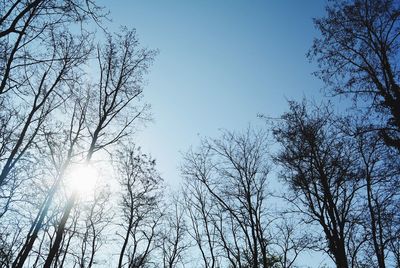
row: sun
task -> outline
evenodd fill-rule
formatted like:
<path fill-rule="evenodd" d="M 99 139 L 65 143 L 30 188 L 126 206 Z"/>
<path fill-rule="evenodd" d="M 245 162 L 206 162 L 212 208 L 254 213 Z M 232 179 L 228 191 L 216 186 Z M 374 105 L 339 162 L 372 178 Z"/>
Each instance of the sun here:
<path fill-rule="evenodd" d="M 98 172 L 92 165 L 86 164 L 76 164 L 71 167 L 66 177 L 66 184 L 68 189 L 74 193 L 81 195 L 92 194 L 95 190 L 96 184 L 98 180 L 99 176 Z"/>

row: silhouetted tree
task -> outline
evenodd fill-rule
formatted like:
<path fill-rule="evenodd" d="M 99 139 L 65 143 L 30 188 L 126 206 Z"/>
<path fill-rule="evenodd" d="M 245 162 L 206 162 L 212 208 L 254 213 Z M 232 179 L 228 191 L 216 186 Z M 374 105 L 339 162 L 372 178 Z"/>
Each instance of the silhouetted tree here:
<path fill-rule="evenodd" d="M 155 250 L 157 234 L 158 230 L 163 214 L 160 210 L 162 184 L 162 180 L 155 168 L 155 160 L 145 154 L 141 153 L 139 149 L 133 147 L 120 152 L 117 162 L 120 179 L 121 191 L 121 197 L 122 221 L 119 223 L 125 232 L 119 235 L 122 237 L 121 249 L 119 255 L 118 267 L 129 267 L 133 268 L 140 267 L 144 267 L 150 260 L 150 253 Z"/>
<path fill-rule="evenodd" d="M 398 1 L 392 0 L 342 0 L 330 2 L 326 8 L 327 16 L 315 20 L 315 25 L 322 35 L 314 40 L 314 44 L 309 54 L 311 59 L 316 58 L 321 70 L 316 73 L 331 91 L 338 94 L 352 94 L 359 99 L 363 100 L 377 112 L 377 117 L 374 122 L 372 129 L 377 130 L 388 145 L 393 146 L 400 149 L 400 102 L 399 69 L 398 61 L 400 45 L 399 41 L 400 25 L 400 6 Z"/>
<path fill-rule="evenodd" d="M 361 173 L 360 179 L 363 184 L 362 193 L 358 197 L 360 207 L 352 209 L 361 211 L 359 219 L 362 227 L 359 231 L 364 237 L 365 241 L 363 246 L 359 248 L 364 250 L 366 258 L 365 262 L 369 262 L 371 266 L 376 266 L 382 268 L 390 266 L 391 261 L 396 254 L 390 250 L 390 246 L 391 241 L 398 241 L 398 236 L 400 228 L 397 217 L 400 197 L 398 192 L 399 180 L 399 162 L 394 148 L 387 147 L 379 136 L 373 132 L 369 132 L 367 128 L 355 115 L 343 122 L 343 129 L 349 136 L 354 137 L 354 143 Z"/>
<path fill-rule="evenodd" d="M 309 222 L 316 222 L 323 230 L 327 244 L 328 252 L 332 257 L 338 268 L 350 267 L 349 262 L 349 252 L 346 252 L 346 242 L 349 235 L 349 228 L 352 217 L 352 210 L 356 195 L 360 187 L 358 170 L 353 152 L 354 144 L 342 134 L 340 130 L 335 124 L 335 117 L 329 107 L 324 106 L 313 109 L 307 107 L 305 102 L 301 103 L 290 102 L 290 111 L 285 113 L 282 117 L 282 121 L 275 126 L 273 132 L 276 139 L 282 147 L 276 158 L 276 162 L 280 164 L 283 169 L 281 175 L 292 191 L 292 196 L 287 198 Z"/>
<path fill-rule="evenodd" d="M 102 243 L 102 233 L 108 224 L 110 214 L 105 210 L 105 203 L 97 198 L 88 202 L 81 200 L 76 193 L 71 193 L 65 185 L 66 173 L 77 163 L 90 163 L 96 153 L 105 149 L 111 151 L 113 147 L 126 138 L 142 123 L 149 119 L 148 105 L 142 102 L 144 77 L 155 56 L 156 51 L 140 47 L 135 31 L 122 30 L 121 34 L 106 34 L 106 41 L 94 50 L 93 41 L 94 37 L 84 23 L 95 23 L 102 28 L 101 19 L 107 14 L 91 0 L 12 0 L 0 2 L 0 216 L 0 261 L 2 265 L 17 267 L 29 266 L 38 267 L 61 266 L 71 264 L 71 260 L 81 267 L 91 267 L 95 261 L 95 254 Z M 160 226 L 161 214 L 148 222 L 150 229 L 132 236 L 147 235 Z M 130 266 L 138 265 L 149 257 L 139 253 L 128 256 Z M 86 64 L 94 68 L 97 63 L 98 71 L 92 78 L 91 73 L 85 72 Z M 71 32 L 66 29 L 79 25 Z"/>
<path fill-rule="evenodd" d="M 207 268 L 211 267 L 212 268 L 218 267 L 220 262 L 220 253 L 219 255 L 220 248 L 218 244 L 219 237 L 216 229 L 213 209 L 213 199 L 210 195 L 205 187 L 200 182 L 192 180 L 185 180 L 182 192 L 185 208 L 186 215 L 188 219 L 188 233 L 193 240 L 201 255 L 202 265 Z"/>
<path fill-rule="evenodd" d="M 57 132 L 45 135 L 47 150 L 42 149 L 42 153 L 46 152 L 49 157 L 49 168 L 52 172 L 51 175 L 54 179 L 47 190 L 42 202 L 38 207 L 37 215 L 32 222 L 25 241 L 13 263 L 13 267 L 22 267 L 32 249 L 40 231 L 52 205 L 54 205 L 54 200 L 63 181 L 65 175 L 74 158 L 78 153 L 77 151 L 78 143 L 83 137 L 84 133 L 86 113 L 87 113 L 88 98 L 82 96 L 78 99 L 74 97 L 75 102 L 70 115 L 71 117 L 69 123 L 65 132 Z"/>
<path fill-rule="evenodd" d="M 185 215 L 184 210 L 185 208 L 178 198 L 179 197 L 174 196 L 171 201 L 172 204 L 167 207 L 164 213 L 165 214 L 162 225 L 162 229 L 158 239 L 160 244 L 161 245 L 157 245 L 161 248 L 163 259 L 163 268 L 173 268 L 177 267 L 179 263 L 184 264 L 184 255 L 190 246 L 190 241 L 188 236 Z"/>
<path fill-rule="evenodd" d="M 79 82 L 76 78 L 80 75 L 77 67 L 85 61 L 90 50 L 91 35 L 83 30 L 72 34 L 66 30 L 69 25 L 81 24 L 91 18 L 98 22 L 104 15 L 101 9 L 91 1 L 74 0 L 70 1 L 52 0 L 13 0 L 11 1 L 1 1 L 0 7 L 0 103 L 5 104 L 0 106 L 1 113 L 5 119 L 12 115 L 12 121 L 6 120 L 2 122 L 1 134 L 5 146 L 2 146 L 0 168 L 0 188 L 4 187 L 8 175 L 28 150 L 38 139 L 38 133 L 50 115 L 68 96 L 66 89 Z"/>
<path fill-rule="evenodd" d="M 86 141 L 89 146 L 84 154 L 85 161 L 89 163 L 96 152 L 119 142 L 132 130 L 133 124 L 140 120 L 148 120 L 148 106 L 139 103 L 143 90 L 143 76 L 147 71 L 154 58 L 157 51 L 138 48 L 139 43 L 136 36 L 135 31 L 126 31 L 123 35 L 119 35 L 114 39 L 110 35 L 104 48 L 98 48 L 97 53 L 100 74 L 98 83 L 93 86 L 97 89 L 91 99 L 93 101 L 88 109 L 91 113 L 87 117 L 87 130 L 90 138 Z M 57 230 L 57 234 L 44 266 L 46 268 L 50 268 L 56 254 L 59 249 L 66 223 L 77 199 L 77 195 L 73 193 L 68 199 L 64 209 L 64 213 L 61 219 Z"/>
<path fill-rule="evenodd" d="M 110 209 L 109 203 L 110 201 L 110 192 L 105 188 L 108 186 L 97 185 L 95 193 L 94 191 L 92 200 L 88 200 L 76 208 L 81 212 L 77 219 L 81 218 L 82 224 L 84 226 L 78 226 L 78 231 L 80 235 L 78 243 L 80 249 L 77 260 L 78 266 L 82 268 L 89 268 L 95 265 L 95 257 L 101 247 L 106 243 L 105 230 L 111 223 L 112 219 L 115 215 Z M 64 250 L 64 252 L 68 252 L 68 250 Z"/>
<path fill-rule="evenodd" d="M 275 230 L 272 239 L 272 244 L 277 248 L 274 252 L 279 264 L 277 267 L 282 268 L 291 268 L 296 267 L 296 261 L 302 252 L 310 248 L 311 248 L 313 240 L 309 236 L 305 230 L 300 227 L 301 226 L 306 227 L 298 222 L 296 224 L 293 219 L 289 220 L 290 219 L 283 218 L 273 225 Z"/>
<path fill-rule="evenodd" d="M 245 133 L 240 134 L 225 131 L 220 139 L 207 139 L 203 141 L 198 150 L 187 153 L 182 168 L 182 173 L 187 184 L 185 188 L 190 189 L 186 196 L 189 207 L 189 214 L 192 219 L 192 224 L 194 228 L 191 232 L 203 256 L 205 267 L 218 267 L 222 265 L 219 255 L 229 262 L 229 267 L 271 267 L 274 256 L 269 255 L 268 246 L 270 242 L 267 233 L 267 228 L 270 220 L 267 215 L 266 203 L 268 174 L 266 138 L 266 134 L 261 131 L 257 132 L 249 128 Z"/>

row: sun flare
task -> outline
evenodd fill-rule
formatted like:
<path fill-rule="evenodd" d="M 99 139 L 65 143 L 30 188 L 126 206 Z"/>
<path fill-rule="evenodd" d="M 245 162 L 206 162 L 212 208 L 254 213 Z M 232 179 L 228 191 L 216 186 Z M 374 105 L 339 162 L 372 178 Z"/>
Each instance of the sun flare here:
<path fill-rule="evenodd" d="M 99 175 L 97 171 L 93 166 L 85 164 L 79 164 L 81 165 L 76 165 L 68 172 L 66 182 L 68 187 L 72 192 L 77 193 L 81 195 L 89 194 L 94 192 L 96 184 L 98 180 Z"/>

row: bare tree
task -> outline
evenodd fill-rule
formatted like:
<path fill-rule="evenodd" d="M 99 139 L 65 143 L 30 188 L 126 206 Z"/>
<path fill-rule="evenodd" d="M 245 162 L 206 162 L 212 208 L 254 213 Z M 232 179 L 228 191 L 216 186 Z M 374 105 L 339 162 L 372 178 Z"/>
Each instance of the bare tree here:
<path fill-rule="evenodd" d="M 12 109 L 16 111 L 15 104 L 19 106 L 19 111 L 14 113 L 13 121 L 9 125 L 6 146 L 1 164 L 0 187 L 3 193 L 12 189 L 9 195 L 5 195 L 4 213 L 9 209 L 13 210 L 19 204 L 26 203 L 21 207 L 26 208 L 32 201 L 32 196 L 36 196 L 39 204 L 42 196 L 34 193 L 31 188 L 38 188 L 38 184 L 32 183 L 35 172 L 42 173 L 43 178 L 47 175 L 44 169 L 31 163 L 35 155 L 43 153 L 43 149 L 46 145 L 46 134 L 53 131 L 49 129 L 49 119 L 64 103 L 69 96 L 69 87 L 74 87 L 74 83 L 80 82 L 76 79 L 76 71 L 79 65 L 85 61 L 88 54 L 88 40 L 76 38 L 66 32 L 61 40 L 57 40 L 54 35 L 47 41 L 50 57 L 44 62 L 34 65 L 26 65 L 23 69 L 23 73 L 26 77 L 25 82 L 12 89 L 18 91 L 18 95 L 10 97 L 15 101 L 6 111 Z M 28 232 L 28 238 L 14 261 L 14 265 L 24 262 L 37 236 L 37 232 L 40 228 L 43 217 L 32 218 L 36 224 Z M 42 211 L 47 211 L 44 203 L 31 206 L 33 212 L 38 208 Z M 24 169 L 30 173 L 21 173 Z M 31 196 L 26 194 L 29 188 Z M 14 202 L 14 207 L 9 206 Z M 19 218 L 25 214 L 19 214 Z"/>
<path fill-rule="evenodd" d="M 177 267 L 179 263 L 183 264 L 184 255 L 190 246 L 190 243 L 187 238 L 188 238 L 186 222 L 185 217 L 184 208 L 178 197 L 173 197 L 172 201 L 172 205 L 167 210 L 164 217 L 162 225 L 163 225 L 162 230 L 160 234 L 160 243 L 159 247 L 161 247 L 163 259 L 163 268 L 173 268 Z"/>
<path fill-rule="evenodd" d="M 285 218 L 283 218 L 274 224 L 272 239 L 273 240 L 272 244 L 276 247 L 276 254 L 280 268 L 292 268 L 296 267 L 296 261 L 302 252 L 310 248 L 313 241 L 312 240 L 308 233 L 299 227 L 299 222 Z"/>
<path fill-rule="evenodd" d="M 78 233 L 76 241 L 71 241 L 72 236 L 68 237 L 69 241 L 63 246 L 67 249 L 61 248 L 66 254 L 68 251 L 68 244 L 76 244 L 78 251 L 75 255 L 78 267 L 83 268 L 90 268 L 96 264 L 96 255 L 106 241 L 105 230 L 111 224 L 112 218 L 116 215 L 110 211 L 110 207 L 108 204 L 110 201 L 110 192 L 105 188 L 108 186 L 98 185 L 92 197 L 78 205 L 75 209 L 79 212 L 77 216 L 78 225 L 75 228 L 77 233 Z"/>
<path fill-rule="evenodd" d="M 26 23 L 31 29 L 28 30 L 44 31 L 43 30 L 44 25 L 53 26 L 69 22 L 79 21 L 82 22 L 89 17 L 93 18 L 96 22 L 105 14 L 99 13 L 102 9 L 96 5 L 93 1 L 70 1 L 66 2 L 58 0 L 35 0 L 31 1 L 23 0 L 13 0 L 11 1 L 2 1 L 0 5 L 2 13 L 0 19 L 0 38 L 15 34 L 15 35 L 26 34 Z"/>
<path fill-rule="evenodd" d="M 90 33 L 83 31 L 74 35 L 66 30 L 68 26 L 86 21 L 89 17 L 98 22 L 104 15 L 101 9 L 91 1 L 83 1 L 37 0 L 33 1 L 23 0 L 12 1 L 1 1 L 0 6 L 0 99 L 2 116 L 13 119 L 3 121 L 1 134 L 3 139 L 0 162 L 0 188 L 4 187 L 8 175 L 25 154 L 38 140 L 38 134 L 51 114 L 69 95 L 66 88 L 72 88 L 74 83 L 80 83 L 77 79 L 80 75 L 77 67 L 85 61 L 90 50 Z"/>
<path fill-rule="evenodd" d="M 156 240 L 158 226 L 163 215 L 159 209 L 161 199 L 162 179 L 155 169 L 155 160 L 148 156 L 140 152 L 140 149 L 133 148 L 120 152 L 118 159 L 121 189 L 121 195 L 122 221 L 120 224 L 124 231 L 124 233 L 120 235 L 123 240 L 119 256 L 118 267 L 123 267 L 127 266 L 133 268 L 138 267 L 142 267 L 149 262 L 150 254 L 156 247 L 155 238 Z"/>
<path fill-rule="evenodd" d="M 215 226 L 216 222 L 213 216 L 213 200 L 205 187 L 200 182 L 191 180 L 185 180 L 182 192 L 185 207 L 185 211 L 188 219 L 188 233 L 194 241 L 196 246 L 200 252 L 202 261 L 204 267 L 218 267 L 218 263 L 220 262 L 219 254 L 220 248 L 218 244 L 219 237 Z"/>
<path fill-rule="evenodd" d="M 195 195 L 198 199 L 192 201 L 199 206 L 195 209 L 204 215 L 205 225 L 211 219 L 211 224 L 215 225 L 211 228 L 205 227 L 206 233 L 214 228 L 217 236 L 211 235 L 204 238 L 205 240 L 217 237 L 219 246 L 222 250 L 224 258 L 230 263 L 231 267 L 270 267 L 274 258 L 269 253 L 267 248 L 270 242 L 267 235 L 267 228 L 269 221 L 265 204 L 267 196 L 267 180 L 268 170 L 266 155 L 267 151 L 266 142 L 266 135 L 261 131 L 257 132 L 249 128 L 245 133 L 239 134 L 225 131 L 220 139 L 204 140 L 198 150 L 187 153 L 182 169 L 184 179 L 193 183 L 198 183 L 201 188 L 207 192 L 207 196 L 211 200 L 213 207 L 211 211 L 201 211 L 203 204 L 196 202 L 201 201 L 201 195 Z M 210 249 L 214 248 L 216 241 L 210 240 Z M 207 267 L 216 267 L 217 263 L 213 262 Z M 206 259 L 204 263 L 209 263 Z M 211 257 L 212 262 L 215 258 Z"/>
<path fill-rule="evenodd" d="M 2 76 L 0 83 L 0 96 L 8 92 L 12 94 L 17 94 L 22 92 L 17 89 L 26 84 L 26 77 L 24 74 L 24 70 L 27 66 L 40 65 L 51 59 L 51 54 L 46 53 L 47 46 L 46 41 L 54 37 L 59 40 L 63 37 L 63 28 L 67 27 L 74 24 L 82 24 L 90 18 L 98 24 L 106 14 L 103 9 L 90 0 L 74 0 L 70 1 L 54 0 L 11 0 L 11 1 L 0 1 L 0 45 L 1 49 L 0 64 L 0 72 Z M 58 58 L 59 62 L 62 62 L 62 58 Z"/>
<path fill-rule="evenodd" d="M 97 217 L 104 217 L 104 203 L 94 200 L 89 210 L 80 207 L 82 213 L 77 216 L 75 206 L 79 198 L 76 194 L 67 193 L 64 187 L 66 172 L 76 163 L 90 163 L 96 153 L 105 149 L 109 150 L 129 135 L 141 123 L 149 119 L 148 105 L 142 102 L 144 77 L 157 51 L 140 48 L 135 32 L 124 29 L 120 35 L 107 35 L 105 45 L 99 45 L 95 51 L 92 45 L 92 36 L 83 25 L 89 21 L 98 23 L 105 14 L 93 1 L 79 0 L 66 1 L 58 0 L 14 0 L 0 2 L 0 195 L 0 215 L 1 260 L 14 267 L 23 267 L 28 262 L 35 267 L 63 266 L 81 238 L 81 256 L 77 263 L 82 267 L 90 267 L 94 264 L 96 252 L 101 244 L 101 235 L 105 222 Z M 88 57 L 95 56 L 99 70 L 98 81 L 93 82 L 83 68 L 84 63 L 96 63 Z M 161 218 L 155 217 L 148 224 L 153 236 Z M 70 26 L 78 23 L 80 27 L 72 34 L 66 30 Z M 43 158 L 37 166 L 32 160 L 36 154 Z M 132 265 L 140 259 L 130 254 L 129 261 Z"/>
<path fill-rule="evenodd" d="M 342 0 L 336 2 L 332 1 L 326 8 L 327 16 L 315 20 L 315 25 L 322 35 L 315 40 L 309 54 L 311 59 L 316 58 L 320 68 L 317 74 L 335 94 L 352 94 L 360 99 L 365 101 L 377 112 L 378 118 L 374 123 L 373 129 L 378 131 L 387 144 L 400 149 L 400 97 L 398 55 L 399 57 L 399 37 L 400 7 L 398 1 L 390 0 Z"/>
<path fill-rule="evenodd" d="M 127 31 L 122 35 L 118 35 L 115 41 L 110 35 L 104 49 L 98 48 L 97 53 L 97 57 L 100 73 L 99 82 L 94 86 L 98 89 L 92 98 L 93 102 L 89 109 L 93 112 L 87 117 L 87 130 L 90 136 L 87 142 L 90 145 L 84 155 L 85 162 L 89 163 L 96 152 L 119 142 L 132 130 L 133 124 L 140 120 L 148 120 L 148 106 L 139 103 L 143 90 L 143 76 L 147 71 L 154 58 L 156 51 L 152 50 L 138 48 L 139 43 L 136 36 L 135 31 Z M 64 209 L 64 213 L 61 219 L 58 227 L 57 234 L 44 266 L 50 268 L 56 254 L 59 249 L 66 223 L 77 198 L 76 194 L 72 194 L 67 201 Z"/>
<path fill-rule="evenodd" d="M 390 260 L 394 258 L 391 256 L 389 246 L 392 241 L 398 241 L 399 226 L 396 218 L 399 202 L 399 195 L 397 190 L 399 183 L 399 162 L 394 149 L 386 146 L 380 137 L 373 132 L 369 132 L 367 127 L 362 123 L 356 122 L 360 120 L 353 116 L 352 120 L 346 120 L 344 130 L 349 136 L 354 137 L 356 152 L 358 156 L 362 182 L 364 183 L 363 192 L 358 198 L 361 205 L 362 206 L 358 208 L 361 212 L 360 218 L 362 227 L 362 232 L 365 238 L 365 242 L 362 248 L 372 265 L 382 268 L 389 266 Z"/>
<path fill-rule="evenodd" d="M 49 169 L 52 170 L 52 176 L 54 179 L 42 202 L 38 207 L 39 208 L 30 228 L 27 235 L 24 245 L 22 246 L 18 255 L 14 260 L 13 267 L 22 267 L 30 252 L 31 251 L 46 218 L 52 205 L 54 204 L 54 200 L 62 182 L 63 182 L 64 176 L 68 168 L 71 164 L 75 156 L 78 143 L 82 138 L 87 108 L 87 99 L 82 98 L 79 100 L 77 99 L 72 111 L 71 118 L 68 126 L 68 130 L 64 133 L 53 133 L 50 135 L 46 135 L 46 141 L 48 149 L 47 154 L 49 157 Z M 59 140 L 65 141 L 60 144 Z"/>
<path fill-rule="evenodd" d="M 65 88 L 69 86 L 73 87 L 72 83 L 80 81 L 75 79 L 73 71 L 86 60 L 88 54 L 87 37 L 85 36 L 80 40 L 75 38 L 71 35 L 65 34 L 61 40 L 51 38 L 52 45 L 48 48 L 51 49 L 51 58 L 39 66 L 31 67 L 25 67 L 24 72 L 26 85 L 17 88 L 22 92 L 24 91 L 33 92 L 33 94 L 26 95 L 22 93 L 17 97 L 21 98 L 23 103 L 27 103 L 27 110 L 26 114 L 18 114 L 25 119 L 15 124 L 19 126 L 14 128 L 12 142 L 7 143 L 9 149 L 3 161 L 0 176 L 0 187 L 5 183 L 7 176 L 27 151 L 34 143 L 38 134 L 51 113 L 64 102 L 64 97 L 69 95 Z"/>
<path fill-rule="evenodd" d="M 309 110 L 305 102 L 301 103 L 290 102 L 290 111 L 284 114 L 280 123 L 276 125 L 273 132 L 276 139 L 282 147 L 276 158 L 276 162 L 280 164 L 283 169 L 281 175 L 292 191 L 292 196 L 288 196 L 287 200 L 293 204 L 298 211 L 306 217 L 307 221 L 318 223 L 325 235 L 328 252 L 332 257 L 338 268 L 349 267 L 349 252 L 346 252 L 346 242 L 349 235 L 349 227 L 352 216 L 352 210 L 356 195 L 360 187 L 358 169 L 354 158 L 353 143 L 343 135 L 335 124 L 335 118 L 329 107 L 324 106 Z"/>
<path fill-rule="evenodd" d="M 72 34 L 66 30 L 68 26 L 86 21 L 90 17 L 98 22 L 103 15 L 102 10 L 91 1 L 73 1 L 43 0 L 32 1 L 18 0 L 14 1 L 0 1 L 0 112 L 1 116 L 0 139 L 0 205 L 2 210 L 1 214 L 2 218 L 10 210 L 13 214 L 6 217 L 15 217 L 28 221 L 32 220 L 40 225 L 40 219 L 29 214 L 39 208 L 43 211 L 46 206 L 41 204 L 33 204 L 32 196 L 36 196 L 35 202 L 39 203 L 43 195 L 37 193 L 43 190 L 40 185 L 45 179 L 40 179 L 36 177 L 40 172 L 43 178 L 47 176 L 45 169 L 34 164 L 35 156 L 43 153 L 46 146 L 46 135 L 58 131 L 58 126 L 49 127 L 62 106 L 80 82 L 81 71 L 80 67 L 86 60 L 91 49 L 91 39 L 90 34 L 84 31 Z M 24 251 L 31 248 L 29 244 L 36 238 L 36 234 L 32 234 L 34 227 L 29 232 L 28 237 L 35 237 L 22 247 Z M 38 188 L 34 192 L 32 188 Z"/>

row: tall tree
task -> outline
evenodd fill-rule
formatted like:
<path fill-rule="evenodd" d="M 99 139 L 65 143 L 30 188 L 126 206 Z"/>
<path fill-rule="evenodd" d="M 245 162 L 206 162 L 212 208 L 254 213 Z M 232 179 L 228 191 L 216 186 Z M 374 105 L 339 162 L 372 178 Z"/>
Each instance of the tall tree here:
<path fill-rule="evenodd" d="M 221 261 L 219 252 L 220 248 L 218 244 L 218 233 L 215 225 L 216 221 L 214 216 L 213 205 L 214 201 L 206 189 L 200 182 L 191 180 L 185 180 L 182 192 L 186 215 L 188 219 L 188 233 L 194 242 L 195 245 L 200 252 L 203 266 L 207 268 L 213 268 L 218 267 Z"/>
<path fill-rule="evenodd" d="M 374 121 L 373 129 L 377 130 L 388 145 L 393 146 L 400 150 L 400 88 L 399 81 L 400 23 L 400 2 L 393 0 L 343 0 L 330 2 L 326 8 L 327 16 L 315 20 L 315 25 L 322 35 L 314 40 L 314 44 L 309 53 L 311 59 L 316 59 L 319 64 L 320 70 L 316 73 L 326 84 L 331 91 L 338 94 L 352 94 L 359 100 L 363 100 L 376 112 L 377 116 Z"/>
<path fill-rule="evenodd" d="M 275 138 L 282 147 L 276 158 L 276 162 L 280 164 L 283 169 L 281 175 L 292 191 L 292 195 L 287 198 L 308 221 L 317 223 L 322 229 L 325 235 L 328 252 L 338 268 L 349 268 L 349 252 L 346 252 L 346 245 L 349 234 L 349 229 L 352 217 L 352 210 L 356 195 L 360 187 L 358 170 L 355 161 L 352 142 L 344 136 L 335 124 L 335 118 L 329 107 L 318 107 L 312 110 L 304 103 L 290 102 L 290 111 L 284 114 L 281 122 L 276 125 L 273 131 Z"/>
<path fill-rule="evenodd" d="M 399 198 L 398 188 L 399 182 L 399 163 L 397 153 L 394 148 L 386 146 L 380 137 L 373 132 L 368 131 L 367 127 L 355 115 L 345 120 L 342 128 L 350 137 L 354 137 L 355 152 L 358 159 L 358 165 L 361 172 L 360 180 L 363 184 L 362 192 L 357 196 L 359 207 L 352 210 L 360 210 L 360 216 L 359 218 L 361 227 L 359 231 L 366 240 L 360 248 L 365 251 L 365 260 L 369 265 L 376 266 L 381 268 L 388 267 L 396 257 L 396 253 L 391 251 L 390 247 L 391 241 L 398 241 L 398 236 L 400 228 L 398 220 L 396 216 L 398 214 Z"/>
<path fill-rule="evenodd" d="M 72 88 L 74 82 L 78 82 L 76 78 L 80 76 L 77 66 L 81 65 L 86 59 L 90 50 L 90 35 L 86 30 L 75 31 L 74 35 L 65 29 L 75 24 L 81 25 L 91 17 L 98 23 L 104 15 L 103 10 L 92 1 L 74 0 L 70 1 L 50 0 L 13 0 L 13 1 L 0 1 L 0 104 L 1 115 L 5 118 L 12 115 L 12 121 L 2 120 L 1 136 L 3 140 L 0 165 L 0 188 L 4 186 L 8 175 L 28 150 L 39 140 L 38 133 L 43 126 L 50 114 L 68 95 L 66 88 Z"/>
<path fill-rule="evenodd" d="M 267 233 L 268 220 L 266 203 L 268 175 L 266 136 L 264 132 L 250 129 L 243 133 L 224 132 L 220 139 L 207 139 L 203 141 L 198 150 L 187 153 L 182 169 L 182 173 L 187 183 L 188 193 L 187 198 L 193 198 L 188 204 L 193 207 L 188 210 L 192 218 L 193 233 L 204 260 L 206 267 L 218 267 L 223 264 L 217 262 L 218 258 L 216 253 L 229 263 L 230 267 L 270 267 L 273 259 L 268 250 L 269 240 Z M 205 237 L 199 237 L 199 230 L 203 233 Z M 193 218 L 200 215 L 198 219 Z M 208 256 L 204 255 L 206 251 Z"/>
<path fill-rule="evenodd" d="M 91 97 L 92 101 L 87 111 L 92 112 L 86 117 L 87 121 L 87 131 L 90 137 L 86 141 L 89 146 L 83 155 L 84 161 L 89 165 L 92 158 L 95 153 L 119 142 L 131 132 L 137 122 L 148 120 L 148 105 L 139 103 L 143 93 L 143 77 L 146 73 L 156 54 L 155 50 L 144 49 L 140 48 L 135 31 L 127 31 L 126 29 L 124 33 L 115 37 L 109 36 L 106 44 L 103 48 L 99 47 L 97 51 L 97 57 L 100 74 L 98 83 L 93 86 L 97 89 Z M 78 197 L 75 193 L 72 193 L 65 205 L 64 212 L 58 227 L 56 237 L 49 253 L 44 267 L 50 267 L 60 247 L 66 223 Z"/>
<path fill-rule="evenodd" d="M 138 126 L 149 118 L 148 105 L 142 102 L 144 77 L 155 56 L 156 51 L 140 47 L 135 31 L 122 30 L 120 35 L 106 34 L 105 44 L 93 49 L 93 37 L 84 23 L 93 22 L 99 24 L 105 15 L 102 9 L 90 0 L 13 0 L 0 2 L 0 219 L 0 263 L 22 268 L 28 262 L 35 267 L 63 266 L 69 255 L 68 251 L 82 239 L 80 257 L 77 263 L 81 266 L 93 266 L 96 251 L 100 245 L 99 234 L 104 226 L 98 218 L 104 212 L 101 204 L 95 202 L 87 205 L 93 209 L 88 211 L 80 205 L 81 213 L 77 213 L 76 203 L 80 197 L 65 190 L 65 175 L 75 163 L 89 163 L 98 152 L 105 149 L 109 150 L 130 134 Z M 98 67 L 98 74 L 92 81 L 85 64 Z M 154 228 L 158 227 L 158 219 L 152 223 Z M 66 30 L 77 25 L 72 32 Z M 86 223 L 83 227 L 82 220 Z"/>
<path fill-rule="evenodd" d="M 51 171 L 51 175 L 54 179 L 51 183 L 43 199 L 41 204 L 38 205 L 37 214 L 32 222 L 24 243 L 15 259 L 13 263 L 13 267 L 22 267 L 32 249 L 40 231 L 42 230 L 43 226 L 50 209 L 54 204 L 54 199 L 56 198 L 64 179 L 66 172 L 77 154 L 77 148 L 84 135 L 84 130 L 85 118 L 87 114 L 88 103 L 88 99 L 82 96 L 78 98 L 71 98 L 76 101 L 71 110 L 71 114 L 65 116 L 70 120 L 68 123 L 65 131 L 60 133 L 58 132 L 46 134 L 45 136 L 47 151 L 42 147 L 41 152 L 48 156 L 49 168 Z M 60 140 L 64 142 L 59 143 Z"/>
<path fill-rule="evenodd" d="M 149 262 L 151 252 L 155 250 L 157 234 L 161 218 L 163 214 L 160 210 L 162 184 L 162 180 L 155 168 L 155 160 L 148 156 L 140 152 L 140 150 L 133 147 L 120 153 L 118 157 L 118 169 L 120 178 L 121 190 L 121 197 L 122 219 L 121 226 L 125 232 L 121 234 L 122 240 L 119 256 L 118 267 L 144 267 Z"/>
<path fill-rule="evenodd" d="M 161 231 L 158 239 L 160 244 L 157 246 L 161 248 L 163 261 L 163 268 L 175 268 L 180 264 L 184 265 L 184 255 L 190 246 L 190 242 L 188 238 L 184 209 L 185 208 L 180 200 L 174 195 L 171 201 L 169 201 L 173 204 L 166 208 L 165 215 L 162 224 L 162 231 Z"/>

